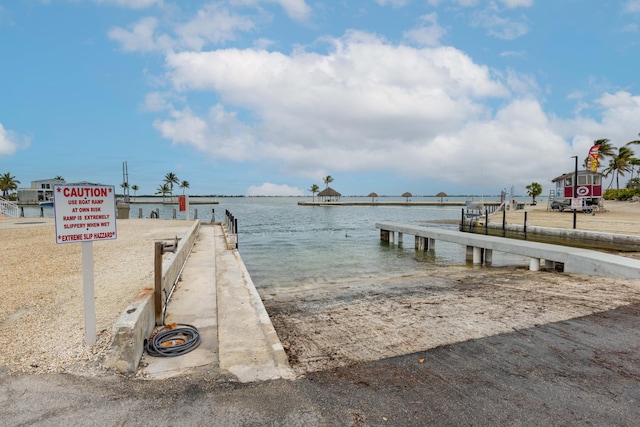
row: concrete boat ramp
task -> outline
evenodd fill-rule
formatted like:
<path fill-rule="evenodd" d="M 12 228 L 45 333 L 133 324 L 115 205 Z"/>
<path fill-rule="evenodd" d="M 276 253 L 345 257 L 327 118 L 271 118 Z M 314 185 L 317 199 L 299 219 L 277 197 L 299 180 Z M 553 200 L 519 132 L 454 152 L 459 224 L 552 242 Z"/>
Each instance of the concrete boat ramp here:
<path fill-rule="evenodd" d="M 530 257 L 530 270 L 536 271 L 540 269 L 541 265 L 548 269 L 560 268 L 563 272 L 586 274 L 599 276 L 637 279 L 640 278 L 640 260 L 615 255 L 591 250 L 551 244 L 506 238 L 429 227 L 409 225 L 391 222 L 376 223 L 376 228 L 380 229 L 381 240 L 394 243 L 396 233 L 398 243 L 402 243 L 404 233 L 415 236 L 415 246 L 417 250 L 433 250 L 438 240 L 451 242 L 467 246 L 467 259 L 475 265 L 491 264 L 492 250 Z"/>
<path fill-rule="evenodd" d="M 135 373 L 149 379 L 165 379 L 198 370 L 206 370 L 239 382 L 250 382 L 294 377 L 285 352 L 279 340 L 261 300 L 235 246 L 229 243 L 224 228 L 221 224 L 201 225 L 197 222 L 181 240 L 177 253 L 166 259 L 180 258 L 180 250 L 191 251 L 179 275 L 178 283 L 166 308 L 165 324 L 191 325 L 197 329 L 201 340 L 200 345 L 193 350 L 175 357 L 152 357 L 143 351 L 143 343 L 155 326 L 153 295 L 149 291 L 143 292 L 130 304 L 114 327 L 114 341 L 106 365 L 122 372 Z M 190 239 L 189 232 L 197 235 L 192 248 L 182 244 Z M 168 265 L 163 271 L 163 276 L 167 274 L 173 267 Z"/>

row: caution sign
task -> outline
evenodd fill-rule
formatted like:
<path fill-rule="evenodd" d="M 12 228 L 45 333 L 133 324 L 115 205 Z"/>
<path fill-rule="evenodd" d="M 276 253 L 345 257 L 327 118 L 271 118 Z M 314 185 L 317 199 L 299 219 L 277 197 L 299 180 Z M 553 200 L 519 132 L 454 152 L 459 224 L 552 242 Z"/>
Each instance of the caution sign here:
<path fill-rule="evenodd" d="M 115 193 L 114 186 L 69 184 L 71 185 L 54 185 L 54 208 L 56 239 L 56 244 L 67 243 L 86 242 L 100 240 L 111 240 L 117 238 L 116 225 Z"/>

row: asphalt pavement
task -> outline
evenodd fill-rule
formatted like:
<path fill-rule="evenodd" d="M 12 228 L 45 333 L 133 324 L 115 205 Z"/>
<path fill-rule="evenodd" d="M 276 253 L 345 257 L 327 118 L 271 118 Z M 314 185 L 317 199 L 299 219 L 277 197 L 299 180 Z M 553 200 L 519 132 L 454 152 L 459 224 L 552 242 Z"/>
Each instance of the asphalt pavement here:
<path fill-rule="evenodd" d="M 341 426 L 524 425 L 528 426 L 569 425 L 638 426 L 640 417 L 640 302 L 632 301 L 628 306 L 584 317 L 445 346 L 414 354 L 308 374 L 304 378 L 240 383 L 203 369 L 165 380 L 147 380 L 124 376 L 84 377 L 67 374 L 29 375 L 0 371 L 0 424 L 10 426 L 127 426 L 148 425 L 255 426 Z"/>

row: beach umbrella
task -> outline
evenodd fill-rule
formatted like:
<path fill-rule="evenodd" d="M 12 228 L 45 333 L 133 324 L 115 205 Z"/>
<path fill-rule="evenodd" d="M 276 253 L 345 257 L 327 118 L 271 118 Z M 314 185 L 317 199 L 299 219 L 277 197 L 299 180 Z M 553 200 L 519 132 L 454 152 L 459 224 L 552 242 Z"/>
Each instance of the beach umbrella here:
<path fill-rule="evenodd" d="M 440 203 L 444 202 L 442 201 L 443 197 L 448 197 L 448 195 L 447 194 L 443 192 L 438 192 L 440 193 L 436 194 L 436 197 L 440 197 Z"/>
<path fill-rule="evenodd" d="M 378 197 L 378 194 L 374 192 L 371 193 L 367 196 L 372 198 L 372 203 L 374 203 L 374 198 Z"/>
<path fill-rule="evenodd" d="M 408 202 L 410 197 L 412 197 L 412 194 L 410 192 L 406 192 L 402 194 L 402 197 L 405 197 L 407 202 Z"/>

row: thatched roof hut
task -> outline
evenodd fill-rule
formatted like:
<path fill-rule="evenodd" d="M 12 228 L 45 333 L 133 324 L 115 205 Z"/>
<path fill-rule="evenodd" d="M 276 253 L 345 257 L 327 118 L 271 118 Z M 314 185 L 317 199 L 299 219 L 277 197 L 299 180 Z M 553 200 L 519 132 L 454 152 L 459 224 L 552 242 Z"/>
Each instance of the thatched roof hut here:
<path fill-rule="evenodd" d="M 318 197 L 323 199 L 321 200 L 325 201 L 338 201 L 341 196 L 341 194 L 335 190 L 330 187 L 327 187 L 327 188 L 319 193 L 318 192 Z"/>
<path fill-rule="evenodd" d="M 372 199 L 372 203 L 373 203 L 375 198 L 379 197 L 377 193 L 373 192 L 371 193 L 366 197 L 371 197 Z"/>
<path fill-rule="evenodd" d="M 405 197 L 407 202 L 408 202 L 410 197 L 412 197 L 412 194 L 410 192 L 406 192 L 402 194 L 402 197 Z"/>
<path fill-rule="evenodd" d="M 444 202 L 443 201 L 443 197 L 448 197 L 448 195 L 444 192 L 438 192 L 440 193 L 436 194 L 436 197 L 440 197 L 440 203 Z"/>

